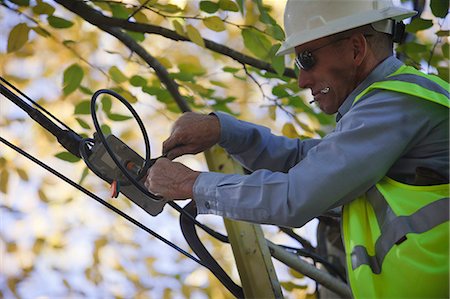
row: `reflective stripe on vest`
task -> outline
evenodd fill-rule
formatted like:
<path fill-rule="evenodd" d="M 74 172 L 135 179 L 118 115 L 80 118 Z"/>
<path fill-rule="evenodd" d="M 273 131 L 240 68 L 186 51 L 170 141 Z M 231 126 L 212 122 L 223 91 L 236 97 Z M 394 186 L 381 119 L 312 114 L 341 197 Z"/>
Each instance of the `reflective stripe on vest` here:
<path fill-rule="evenodd" d="M 375 213 L 381 233 L 375 244 L 375 256 L 370 256 L 364 246 L 358 245 L 353 248 L 351 255 L 353 270 L 364 264 L 369 266 L 374 274 L 380 274 L 384 258 L 392 247 L 401 243 L 406 240 L 408 233 L 423 233 L 449 220 L 449 198 L 443 198 L 433 202 L 421 208 L 410 216 L 396 216 L 382 195 L 374 185 L 367 193 L 367 199 L 371 204 Z"/>
<path fill-rule="evenodd" d="M 404 73 L 398 71 L 387 77 L 385 81 L 376 82 L 369 86 L 356 97 L 353 103 L 353 105 L 370 92 L 377 89 L 388 90 L 402 93 L 417 97 L 417 96 L 450 108 L 449 94 L 449 84 L 439 78 L 430 75 L 426 76 L 413 68 L 404 66 L 401 69 L 406 72 Z"/>

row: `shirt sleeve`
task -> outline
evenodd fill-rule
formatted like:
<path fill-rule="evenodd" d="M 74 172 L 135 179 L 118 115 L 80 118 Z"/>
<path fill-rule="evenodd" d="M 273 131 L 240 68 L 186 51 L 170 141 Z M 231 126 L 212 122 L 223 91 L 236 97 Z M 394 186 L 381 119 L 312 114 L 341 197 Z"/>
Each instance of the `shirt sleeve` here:
<path fill-rule="evenodd" d="M 199 214 L 214 214 L 238 220 L 292 227 L 300 227 L 313 218 L 332 208 L 348 202 L 361 194 L 387 174 L 392 165 L 414 145 L 414 140 L 425 138 L 434 125 L 425 111 L 436 109 L 448 115 L 448 111 L 436 104 L 401 94 L 383 91 L 379 91 L 367 98 L 358 102 L 338 123 L 335 130 L 306 151 L 300 142 L 293 140 L 288 141 L 272 136 L 268 130 L 230 122 L 223 127 L 225 131 L 221 144 L 240 160 L 250 159 L 255 171 L 249 175 L 234 175 L 215 173 L 201 173 L 194 184 L 194 197 Z M 271 170 L 258 160 L 273 157 L 282 160 L 283 154 L 288 157 L 279 171 L 274 166 Z M 257 145 L 251 145 L 249 140 L 254 140 L 251 134 L 256 134 Z M 254 158 L 250 155 L 253 150 L 257 151 Z M 284 173 L 284 168 L 293 165 Z M 236 142 L 231 141 L 236 138 Z"/>
<path fill-rule="evenodd" d="M 254 171 L 258 169 L 266 169 L 274 171 L 286 172 L 298 163 L 306 154 L 309 150 L 321 141 L 318 139 L 309 139 L 307 140 L 293 139 L 282 136 L 277 136 L 271 133 L 269 128 L 238 120 L 228 114 L 217 112 L 216 115 L 219 119 L 221 126 L 221 139 L 219 143 L 230 155 L 248 170 Z"/>

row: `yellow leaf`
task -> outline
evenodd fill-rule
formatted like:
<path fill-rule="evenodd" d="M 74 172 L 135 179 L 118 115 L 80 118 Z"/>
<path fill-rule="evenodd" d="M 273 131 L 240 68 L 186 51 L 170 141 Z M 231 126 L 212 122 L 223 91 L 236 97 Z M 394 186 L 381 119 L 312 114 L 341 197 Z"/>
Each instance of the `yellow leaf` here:
<path fill-rule="evenodd" d="M 191 25 L 188 25 L 186 28 L 188 37 L 191 41 L 198 45 L 202 47 L 205 47 L 204 41 L 202 37 L 197 29 Z"/>
<path fill-rule="evenodd" d="M 175 29 L 175 30 L 179 35 L 184 36 L 185 36 L 185 33 L 182 25 L 178 20 L 174 20 L 172 23 Z"/>
<path fill-rule="evenodd" d="M 296 130 L 293 124 L 291 123 L 285 123 L 282 129 L 282 134 L 287 137 L 290 138 L 299 138 L 299 135 Z"/>
<path fill-rule="evenodd" d="M 224 31 L 226 28 L 224 23 L 222 19 L 216 16 L 212 16 L 204 19 L 203 20 L 204 25 L 210 29 L 214 31 L 219 32 Z"/>
<path fill-rule="evenodd" d="M 26 181 L 30 180 L 29 179 L 27 172 L 24 169 L 18 168 L 16 168 L 17 173 L 22 180 Z"/>
<path fill-rule="evenodd" d="M 269 106 L 269 115 L 271 119 L 275 121 L 276 119 L 276 108 L 278 107 L 274 106 Z"/>
<path fill-rule="evenodd" d="M 8 190 L 9 172 L 5 169 L 4 168 L 1 172 L 0 177 L 0 191 L 6 194 Z"/>
<path fill-rule="evenodd" d="M 46 202 L 44 203 L 49 203 L 50 201 L 44 191 L 40 189 L 39 191 L 38 189 L 38 195 L 41 201 Z"/>
<path fill-rule="evenodd" d="M 28 40 L 28 36 L 30 28 L 29 28 L 27 24 L 23 23 L 20 23 L 14 27 L 11 31 L 9 35 L 7 48 L 7 52 L 10 53 L 19 50 Z"/>
<path fill-rule="evenodd" d="M 138 12 L 133 16 L 136 21 L 140 23 L 149 23 L 149 21 L 146 15 L 141 11 Z"/>

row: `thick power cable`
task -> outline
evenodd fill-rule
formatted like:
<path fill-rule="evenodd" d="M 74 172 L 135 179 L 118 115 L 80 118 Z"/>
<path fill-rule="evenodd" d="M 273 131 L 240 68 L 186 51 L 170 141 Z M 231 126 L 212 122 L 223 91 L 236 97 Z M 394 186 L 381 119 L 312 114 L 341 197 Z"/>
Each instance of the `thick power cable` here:
<path fill-rule="evenodd" d="M 50 112 L 43 107 L 35 101 L 29 97 L 1 76 L 0 75 L 0 80 L 2 81 L 11 88 L 25 98 L 34 105 L 46 114 L 51 118 L 69 131 L 70 131 L 75 134 L 78 134 L 70 128 L 70 127 L 60 120 Z"/>
<path fill-rule="evenodd" d="M 158 239 L 199 264 L 205 267 L 207 267 L 202 261 L 195 257 L 160 235 L 133 218 L 123 212 L 85 188 L 73 181 L 54 169 L 44 163 L 28 153 L 22 149 L 11 143 L 0 136 L 0 141 L 9 147 L 33 162 L 37 164 L 43 168 L 64 181 L 84 193 L 98 202 L 111 210 Z"/>
<path fill-rule="evenodd" d="M 187 257 L 208 269 L 217 277 L 232 294 L 238 298 L 243 298 L 242 289 L 231 280 L 231 279 L 222 269 L 212 257 L 205 260 L 197 258 L 163 237 L 154 231 L 115 207 L 80 185 L 71 180 L 62 174 L 31 155 L 25 151 L 6 140 L 0 136 L 0 141 L 12 149 L 37 164 L 51 173 L 92 198 L 101 204 L 153 236 L 171 247 Z M 212 258 L 215 263 L 210 262 Z M 187 213 L 183 213 L 186 218 Z"/>

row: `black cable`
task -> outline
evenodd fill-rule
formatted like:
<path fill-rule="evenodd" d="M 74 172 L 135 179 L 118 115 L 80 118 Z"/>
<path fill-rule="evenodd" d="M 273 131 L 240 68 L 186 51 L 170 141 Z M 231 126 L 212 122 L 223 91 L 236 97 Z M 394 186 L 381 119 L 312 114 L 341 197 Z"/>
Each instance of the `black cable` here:
<path fill-rule="evenodd" d="M 197 212 L 196 206 L 194 201 L 190 201 L 183 209 L 187 212 L 180 215 L 180 224 L 181 230 L 187 242 L 195 254 L 206 264 L 208 268 L 216 277 L 235 297 L 240 298 L 244 298 L 243 288 L 235 283 L 213 257 L 205 247 L 199 238 L 199 237 L 195 228 L 195 223 L 189 218 L 185 215 L 193 215 L 195 219 Z"/>
<path fill-rule="evenodd" d="M 337 267 L 328 261 L 323 257 L 322 256 L 305 249 L 300 248 L 296 248 L 284 245 L 277 245 L 284 248 L 288 250 L 294 251 L 299 255 L 310 258 L 316 263 L 316 262 L 320 263 L 330 271 L 330 273 L 335 274 L 335 276 L 339 277 L 342 281 L 347 282 L 346 278 L 344 277 Z"/>
<path fill-rule="evenodd" d="M 25 151 L 13 144 L 9 142 L 0 136 L 0 141 L 9 147 L 30 160 L 64 181 L 92 198 L 98 202 L 111 210 L 158 239 L 192 260 L 205 267 L 208 268 L 202 261 L 187 252 L 144 225 L 107 202 L 88 190 L 76 183 L 57 171 L 31 155 Z"/>
<path fill-rule="evenodd" d="M 144 124 L 138 114 L 127 100 L 117 93 L 111 90 L 101 89 L 94 93 L 91 100 L 91 112 L 93 123 L 97 133 L 96 137 L 100 139 L 104 147 L 116 165 L 132 184 L 136 186 L 142 193 L 156 200 L 160 200 L 162 199 L 147 190 L 138 180 L 146 175 L 148 168 L 150 168 L 154 161 L 150 160 L 150 144 Z M 109 94 L 117 99 L 129 109 L 139 126 L 143 135 L 145 144 L 145 163 L 138 177 L 133 177 L 127 169 L 122 165 L 109 145 L 102 131 L 101 130 L 96 113 L 96 101 L 99 95 L 104 93 Z M 229 243 L 228 238 L 197 221 L 193 216 L 188 214 L 178 205 L 174 202 L 170 200 L 169 205 L 182 214 L 184 214 L 210 235 L 223 242 Z M 103 178 L 100 174 L 99 177 Z"/>
<path fill-rule="evenodd" d="M 80 157 L 79 151 L 79 147 L 80 141 L 82 137 L 72 130 L 68 130 L 62 128 L 56 124 L 39 110 L 33 107 L 8 88 L 5 84 L 0 83 L 0 94 L 4 95 L 8 99 L 15 104 L 25 112 L 35 121 L 57 138 L 58 142 L 66 149 L 75 156 Z M 18 89 L 8 83 L 12 87 L 17 90 Z"/>
<path fill-rule="evenodd" d="M 104 89 L 100 89 L 93 94 L 91 101 L 91 114 L 96 132 L 97 132 L 97 136 L 116 165 L 121 171 L 129 180 L 132 183 L 142 192 L 146 195 L 156 200 L 160 200 L 162 199 L 151 193 L 138 182 L 141 179 L 145 176 L 152 163 L 151 159 L 150 146 L 150 142 L 144 125 L 141 119 L 137 113 L 128 101 L 119 94 L 111 90 Z M 143 136 L 145 145 L 145 153 L 144 164 L 136 177 L 133 177 L 130 173 L 120 162 L 108 144 L 99 124 L 98 119 L 96 113 L 96 101 L 99 95 L 103 94 L 105 93 L 111 95 L 119 100 L 123 104 L 124 104 L 131 113 L 137 122 L 139 126 Z"/>
<path fill-rule="evenodd" d="M 70 128 L 70 127 L 63 122 L 57 118 L 51 113 L 35 101 L 29 97 L 1 76 L 0 75 L 0 80 L 2 81 L 15 91 L 25 98 L 38 108 L 41 110 L 51 118 L 68 130 L 75 134 L 78 134 Z"/>

